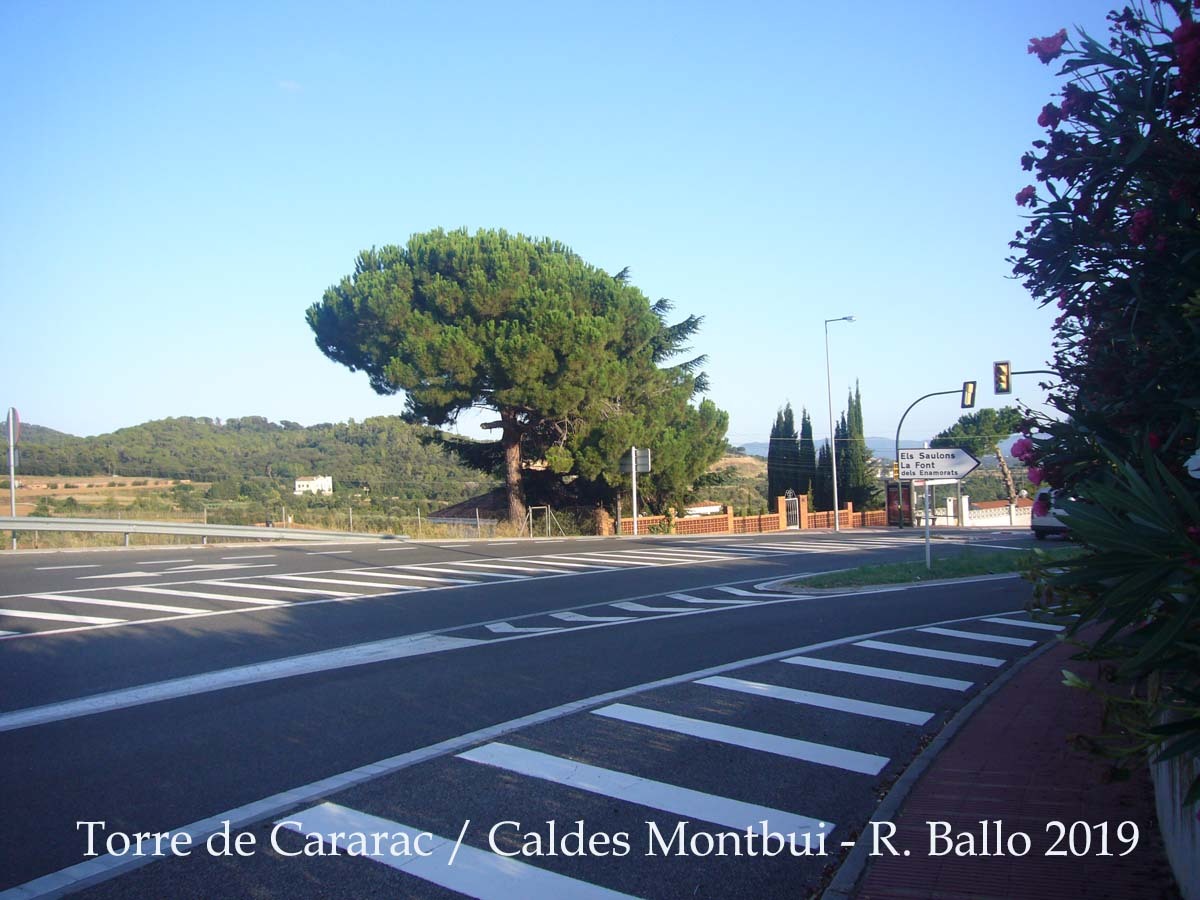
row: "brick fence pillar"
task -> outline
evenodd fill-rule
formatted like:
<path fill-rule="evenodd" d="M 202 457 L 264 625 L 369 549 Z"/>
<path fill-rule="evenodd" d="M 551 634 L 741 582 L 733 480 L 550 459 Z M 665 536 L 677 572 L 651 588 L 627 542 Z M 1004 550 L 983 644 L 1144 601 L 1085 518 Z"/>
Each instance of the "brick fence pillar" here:
<path fill-rule="evenodd" d="M 799 496 L 799 528 L 803 530 L 809 528 L 809 521 L 808 498 L 807 494 Z"/>
<path fill-rule="evenodd" d="M 734 533 L 733 513 L 732 506 L 727 504 L 725 508 L 726 514 L 726 526 L 725 531 L 728 533 Z"/>
<path fill-rule="evenodd" d="M 847 501 L 846 505 L 846 509 L 848 516 L 847 527 L 854 528 L 854 509 L 852 501 Z"/>

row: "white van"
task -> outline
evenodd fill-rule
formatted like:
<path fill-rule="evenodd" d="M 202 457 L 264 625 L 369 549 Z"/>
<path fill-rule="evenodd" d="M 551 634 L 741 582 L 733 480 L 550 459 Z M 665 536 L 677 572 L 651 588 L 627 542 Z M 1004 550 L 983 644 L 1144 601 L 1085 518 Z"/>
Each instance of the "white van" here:
<path fill-rule="evenodd" d="M 1031 514 L 1031 528 L 1036 539 L 1043 540 L 1049 535 L 1054 534 L 1067 536 L 1069 529 L 1057 516 L 1062 511 L 1055 505 L 1060 492 L 1044 489 L 1038 492 L 1035 498 L 1035 506 L 1043 501 L 1050 507 L 1046 515 Z"/>

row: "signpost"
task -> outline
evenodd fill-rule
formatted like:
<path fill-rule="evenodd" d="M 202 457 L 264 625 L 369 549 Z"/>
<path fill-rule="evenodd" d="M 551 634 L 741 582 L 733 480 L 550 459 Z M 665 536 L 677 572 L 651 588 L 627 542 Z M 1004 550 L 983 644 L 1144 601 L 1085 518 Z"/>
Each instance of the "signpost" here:
<path fill-rule="evenodd" d="M 899 451 L 899 476 L 901 480 L 961 479 L 980 465 L 980 461 L 963 448 L 939 448 L 937 449 L 905 449 Z"/>
<path fill-rule="evenodd" d="M 16 452 L 16 444 L 19 437 L 20 427 L 19 417 L 15 408 L 9 408 L 7 420 L 8 438 L 8 456 L 10 480 L 10 508 L 12 517 L 16 519 L 16 494 L 17 484 L 15 474 Z M 15 531 L 12 537 L 13 550 L 17 549 L 17 539 Z"/>
<path fill-rule="evenodd" d="M 980 461 L 963 448 L 937 448 L 933 449 L 907 449 L 898 451 L 899 474 L 900 480 L 920 480 L 924 482 L 925 528 L 925 552 L 927 569 L 931 569 L 931 533 L 930 486 L 933 481 L 959 481 L 980 465 Z"/>
<path fill-rule="evenodd" d="M 620 465 L 620 472 L 632 474 L 632 482 L 633 535 L 638 536 L 638 512 L 637 473 L 649 473 L 651 469 L 651 451 L 648 447 L 640 449 L 633 445 L 628 456 L 623 456 Z"/>

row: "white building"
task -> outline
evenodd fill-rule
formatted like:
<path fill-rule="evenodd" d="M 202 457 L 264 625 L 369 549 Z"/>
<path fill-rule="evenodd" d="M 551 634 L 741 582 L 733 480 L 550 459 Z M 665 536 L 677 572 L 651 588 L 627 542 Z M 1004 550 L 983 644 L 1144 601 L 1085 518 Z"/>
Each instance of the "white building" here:
<path fill-rule="evenodd" d="M 326 493 L 333 494 L 333 489 L 332 476 L 312 476 L 295 479 L 294 495 L 301 495 L 307 493 L 317 494 Z"/>

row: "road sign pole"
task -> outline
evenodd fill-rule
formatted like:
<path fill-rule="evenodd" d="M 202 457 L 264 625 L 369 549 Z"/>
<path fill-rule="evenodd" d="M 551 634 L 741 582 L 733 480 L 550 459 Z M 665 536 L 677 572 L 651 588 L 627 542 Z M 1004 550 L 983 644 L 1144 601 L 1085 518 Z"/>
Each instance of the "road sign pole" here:
<path fill-rule="evenodd" d="M 924 488 L 925 531 L 925 557 L 927 570 L 931 570 L 931 533 L 930 524 L 930 487 L 927 481 Z"/>
<path fill-rule="evenodd" d="M 631 449 L 632 476 L 632 503 L 633 535 L 638 536 L 638 506 L 637 483 L 637 449 L 634 445 Z"/>
<path fill-rule="evenodd" d="M 17 484 L 15 476 L 15 447 L 16 443 L 15 422 L 17 414 L 15 408 L 10 408 L 8 412 L 8 457 L 10 480 L 10 510 L 12 518 L 16 518 L 16 494 Z M 15 530 L 12 534 L 12 549 L 17 550 L 17 539 Z"/>

